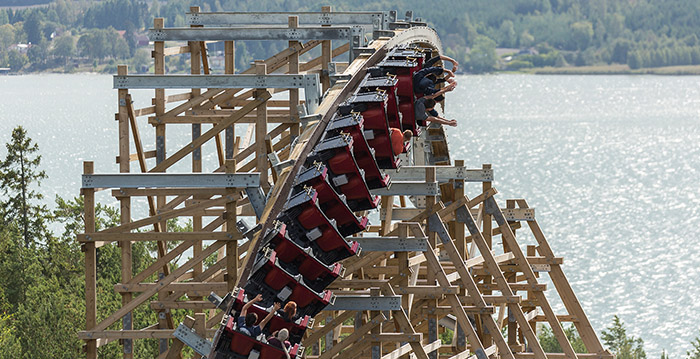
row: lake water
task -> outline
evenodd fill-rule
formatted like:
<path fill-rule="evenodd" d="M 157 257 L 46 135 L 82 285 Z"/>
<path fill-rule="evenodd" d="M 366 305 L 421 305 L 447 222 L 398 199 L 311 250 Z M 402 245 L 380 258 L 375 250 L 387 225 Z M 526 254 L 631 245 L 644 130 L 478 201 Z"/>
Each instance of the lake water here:
<path fill-rule="evenodd" d="M 493 164 L 499 203 L 511 198 L 527 198 L 556 255 L 564 258 L 564 270 L 598 333 L 610 324 L 614 314 L 619 315 L 632 335 L 643 337 L 648 357 L 658 357 L 664 348 L 674 357 L 681 357 L 700 333 L 700 302 L 697 298 L 700 276 L 697 260 L 700 254 L 700 77 L 495 75 L 458 77 L 459 88 L 448 96 L 447 118 L 457 118 L 459 127 L 447 129 L 453 159 L 464 159 L 469 167 L 478 168 L 483 163 Z M 69 75 L 0 76 L 0 143 L 8 142 L 12 128 L 21 123 L 39 145 L 48 179 L 42 185 L 47 198 L 78 196 L 83 160 L 94 160 L 96 173 L 117 172 L 115 157 L 117 153 L 116 91 L 111 89 L 111 76 L 81 74 Z M 168 133 L 170 143 L 185 143 L 189 137 L 188 127 L 171 142 L 175 128 Z M 135 94 L 138 108 L 149 104 L 148 93 Z M 151 150 L 153 132 L 144 125 L 142 135 Z M 468 185 L 468 194 L 475 195 L 481 186 Z M 552 299 L 558 313 L 563 313 L 563 305 Z M 97 199 L 109 203 L 110 199 L 104 194 Z M 525 242 L 533 240 L 523 235 Z"/>

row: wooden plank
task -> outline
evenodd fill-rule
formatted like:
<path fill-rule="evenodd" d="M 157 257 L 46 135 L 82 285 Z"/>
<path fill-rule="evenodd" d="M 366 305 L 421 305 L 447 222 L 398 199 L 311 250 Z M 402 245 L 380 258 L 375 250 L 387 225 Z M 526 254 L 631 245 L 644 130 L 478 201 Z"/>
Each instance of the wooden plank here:
<path fill-rule="evenodd" d="M 162 290 L 173 291 L 192 292 L 196 291 L 205 292 L 207 296 L 211 291 L 218 292 L 226 292 L 226 282 L 174 282 L 162 287 Z M 153 287 L 158 285 L 158 283 L 140 283 L 132 284 L 116 283 L 114 287 L 115 292 L 121 293 L 126 292 L 143 292 Z"/>
<path fill-rule="evenodd" d="M 173 338 L 173 329 L 150 329 L 148 330 L 114 330 L 92 331 L 79 331 L 77 336 L 81 339 L 103 338 L 108 339 L 166 339 Z M 207 329 L 207 335 L 212 336 L 216 331 L 216 329 Z"/>
<path fill-rule="evenodd" d="M 405 333 L 382 333 L 378 334 L 369 334 L 365 335 L 365 339 L 374 341 L 383 342 L 415 342 L 420 343 L 423 337 L 422 333 L 407 334 Z"/>
<path fill-rule="evenodd" d="M 300 134 L 301 129 L 298 123 L 299 115 L 298 107 L 300 103 L 299 98 L 299 89 L 289 89 L 289 100 L 288 105 L 291 117 L 296 122 L 290 128 L 290 135 L 297 138 Z M 300 72 L 299 53 L 295 52 L 288 56 L 288 74 L 297 74 Z M 298 16 L 288 16 L 288 28 L 293 29 L 298 28 Z M 297 41 L 289 41 L 289 47 L 297 47 L 300 43 Z"/>
<path fill-rule="evenodd" d="M 154 150 L 152 151 L 145 151 L 143 154 L 145 158 L 155 158 L 156 156 L 156 151 Z M 137 153 L 133 153 L 129 155 L 129 161 L 131 162 L 140 160 L 139 159 L 139 154 Z M 120 163 L 122 157 L 118 156 L 117 155 L 115 159 L 116 163 Z"/>
<path fill-rule="evenodd" d="M 226 194 L 225 188 L 126 188 L 122 189 L 118 189 L 112 190 L 112 196 L 119 198 L 120 197 L 134 197 L 157 196 L 178 196 L 185 195 L 190 196 L 209 197 Z"/>
<path fill-rule="evenodd" d="M 269 186 L 268 179 L 268 169 L 267 150 L 265 142 L 265 139 L 267 135 L 268 113 L 266 104 L 264 102 L 256 107 L 255 138 L 256 150 L 256 166 L 257 170 L 260 174 L 260 183 L 264 190 L 266 191 Z M 261 62 L 255 62 L 256 74 L 259 76 L 263 76 L 267 74 L 267 68 L 265 64 Z M 256 90 L 254 95 L 257 99 L 266 94 L 270 94 L 265 90 Z"/>
<path fill-rule="evenodd" d="M 177 46 L 175 47 L 171 47 L 165 48 L 163 49 L 163 53 L 165 56 L 169 56 L 187 53 L 190 53 L 190 47 L 188 46 Z"/>
<path fill-rule="evenodd" d="M 98 232 L 90 234 L 78 234 L 77 239 L 80 243 L 95 242 L 107 242 L 105 243 L 116 242 L 143 241 L 188 241 L 192 240 L 199 241 L 209 240 L 226 241 L 236 241 L 242 238 L 240 234 L 232 235 L 226 232 L 149 232 L 127 233 L 110 233 Z"/>
<path fill-rule="evenodd" d="M 148 123 L 152 125 L 169 124 L 208 124 L 217 125 L 227 120 L 227 117 L 221 116 L 193 115 L 180 115 L 182 116 L 162 117 L 149 117 Z M 293 119 L 288 115 L 271 115 L 268 119 L 268 123 L 283 124 L 298 124 L 298 120 Z M 233 124 L 252 124 L 256 123 L 257 117 L 254 115 L 248 115 L 240 118 L 233 122 Z"/>
<path fill-rule="evenodd" d="M 189 300 L 185 301 L 150 301 L 150 308 L 154 310 L 182 309 L 185 309 L 199 311 L 206 309 L 214 309 L 217 307 L 213 303 L 206 300 Z"/>
<path fill-rule="evenodd" d="M 97 306 L 96 289 L 97 285 L 96 264 L 96 248 L 94 243 L 87 243 L 85 246 L 85 279 L 86 317 L 86 330 L 93 330 L 96 325 Z M 95 189 L 83 189 L 85 233 L 95 233 Z M 97 358 L 97 344 L 95 340 L 89 340 L 86 344 L 86 350 L 87 358 Z M 93 174 L 94 170 L 94 166 L 93 162 L 83 162 L 83 174 Z"/>

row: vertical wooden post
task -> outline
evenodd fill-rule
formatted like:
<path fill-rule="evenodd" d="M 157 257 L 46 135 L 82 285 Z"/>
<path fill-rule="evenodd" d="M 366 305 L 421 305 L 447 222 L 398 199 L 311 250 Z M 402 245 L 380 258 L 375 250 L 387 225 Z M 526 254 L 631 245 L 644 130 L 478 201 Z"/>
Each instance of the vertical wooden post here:
<path fill-rule="evenodd" d="M 238 280 L 238 259 L 239 255 L 238 250 L 238 242 L 233 240 L 226 242 L 226 263 L 227 273 L 226 278 L 228 291 L 233 290 Z M 225 206 L 226 210 L 225 215 L 225 224 L 227 233 L 233 238 L 239 238 L 236 225 L 237 219 L 236 213 L 237 205 L 237 200 L 227 201 Z M 225 169 L 227 174 L 235 173 L 236 169 L 236 161 L 231 159 L 225 161 Z M 236 188 L 226 188 L 226 196 L 236 196 Z"/>
<path fill-rule="evenodd" d="M 160 163 L 165 160 L 166 154 L 166 129 L 165 124 L 160 124 L 155 127 L 156 143 L 156 164 Z M 154 61 L 154 71 L 156 75 L 160 75 L 165 74 L 165 56 L 164 51 L 165 45 L 163 41 L 154 41 L 154 49 L 153 53 Z M 162 116 L 165 112 L 165 93 L 164 89 L 155 89 L 155 96 L 153 101 L 155 108 L 155 116 Z M 170 327 L 168 319 L 170 318 L 169 312 L 159 311 L 158 313 L 159 329 L 165 329 Z M 159 353 L 165 353 L 168 349 L 168 339 L 161 339 L 159 342 Z M 154 18 L 154 29 L 160 29 L 164 28 L 164 18 Z M 166 201 L 166 197 L 162 196 L 158 196 L 156 200 L 156 209 L 165 206 Z M 158 254 L 160 258 L 165 255 L 165 244 L 162 242 L 158 242 Z M 159 223 L 162 232 L 167 231 L 167 226 L 165 221 Z M 159 273 L 159 278 L 165 276 L 168 269 L 166 264 L 163 269 L 163 272 Z M 157 297 L 162 298 L 167 297 L 167 292 L 159 292 Z"/>
<path fill-rule="evenodd" d="M 261 186 L 266 190 L 269 186 L 268 180 L 267 155 L 267 150 L 265 142 L 265 139 L 267 135 L 267 103 L 263 103 L 257 107 L 256 112 L 257 116 L 255 129 L 257 164 L 257 169 L 260 173 L 260 178 Z M 267 69 L 266 64 L 262 61 L 256 61 L 255 65 L 256 75 L 267 75 Z M 254 97 L 258 98 L 267 89 L 257 89 L 255 92 Z"/>
<path fill-rule="evenodd" d="M 465 224 L 455 220 L 453 222 L 453 237 L 455 241 L 455 245 L 462 259 L 463 258 L 469 258 L 467 251 L 466 237 Z M 460 352 L 466 348 L 466 335 L 464 329 L 458 323 L 454 332 L 453 346 Z M 459 179 L 454 181 L 454 195 L 453 200 L 455 201 L 465 196 L 465 181 Z M 455 160 L 455 166 L 460 167 L 464 166 L 464 160 Z M 462 288 L 460 295 L 466 295 L 466 289 Z"/>
<path fill-rule="evenodd" d="M 370 344 L 371 346 L 371 359 L 381 359 L 382 355 L 382 342 L 378 341 L 375 341 Z M 371 329 L 370 333 L 376 335 L 381 334 L 382 330 L 382 323 L 376 326 Z M 372 288 L 374 289 L 370 289 L 370 296 L 379 296 L 381 291 L 377 288 Z M 373 318 L 381 313 L 379 311 L 370 311 L 370 317 Z"/>
<path fill-rule="evenodd" d="M 97 325 L 96 316 L 96 300 L 96 247 L 94 242 L 88 242 L 84 244 L 85 254 L 85 287 L 86 309 L 86 330 L 90 331 Z M 85 234 L 95 233 L 95 189 L 82 189 L 84 200 L 84 210 Z M 86 351 L 88 359 L 93 359 L 97 358 L 97 344 L 96 340 L 86 340 Z M 83 162 L 84 174 L 94 174 L 94 166 L 93 162 Z"/>
<path fill-rule="evenodd" d="M 290 117 L 295 121 L 290 127 L 290 135 L 297 138 L 300 134 L 299 115 L 297 108 L 299 104 L 299 89 L 294 88 L 289 90 L 289 103 Z M 299 54 L 297 50 L 288 57 L 289 65 L 289 74 L 299 74 Z M 288 24 L 289 28 L 298 28 L 298 16 L 290 16 L 288 19 Z M 297 47 L 301 43 L 298 41 L 289 41 L 289 47 Z"/>
<path fill-rule="evenodd" d="M 428 315 L 428 334 L 427 343 L 424 339 L 424 345 L 434 342 L 438 339 L 438 317 L 434 315 Z M 425 181 L 429 183 L 436 181 L 436 171 L 435 167 L 426 167 Z M 428 234 L 428 241 L 432 249 L 437 247 L 437 237 L 435 232 L 429 231 Z M 436 196 L 426 196 L 426 208 L 433 208 L 436 202 Z M 427 285 L 435 285 L 436 281 L 435 273 L 429 271 L 427 275 Z M 437 359 L 438 355 L 438 351 L 434 351 L 428 354 L 430 359 Z M 438 300 L 429 300 L 429 306 L 436 307 L 438 306 Z M 428 224 L 426 219 L 426 229 Z"/>
<path fill-rule="evenodd" d="M 129 122 L 127 102 L 131 100 L 126 89 L 118 89 L 119 107 L 118 117 L 119 135 L 119 167 L 120 173 L 126 173 L 130 172 L 130 152 Z M 121 249 L 121 269 L 122 283 L 128 283 L 132 276 L 132 247 L 130 241 L 118 242 Z M 120 197 L 120 223 L 124 224 L 131 221 L 131 202 L 130 197 Z M 133 358 L 133 339 L 122 339 L 123 351 L 123 358 L 128 359 Z M 122 329 L 129 330 L 133 329 L 132 317 L 132 313 L 128 312 L 122 319 Z M 132 298 L 132 293 L 126 292 L 122 294 L 122 305 L 128 304 Z M 118 74 L 125 77 L 128 73 L 128 67 L 125 65 L 118 65 Z"/>
<path fill-rule="evenodd" d="M 404 287 L 408 287 L 409 283 L 409 253 L 405 251 L 395 252 L 394 255 L 398 262 L 398 271 L 401 278 L 399 282 L 399 286 Z M 411 312 L 412 296 L 407 294 L 402 294 L 402 306 L 407 315 L 410 319 Z M 398 237 L 401 239 L 408 237 L 408 225 L 404 223 L 399 223 L 398 228 Z"/>
<path fill-rule="evenodd" d="M 393 212 L 394 196 L 388 195 L 390 196 L 381 196 L 381 207 L 384 212 L 384 216 L 381 220 L 381 226 L 380 235 L 384 236 L 392 230 L 392 220 Z"/>
<path fill-rule="evenodd" d="M 156 75 L 161 75 L 165 73 L 164 41 L 155 41 L 153 54 L 154 62 L 154 71 Z M 165 159 L 166 150 L 165 145 L 165 124 L 160 124 L 156 126 L 156 162 L 159 163 Z M 165 113 L 165 94 L 164 89 L 155 89 L 155 96 L 154 101 L 155 111 L 155 115 L 159 116 Z M 164 18 L 154 18 L 154 29 L 162 29 L 164 26 Z"/>
<path fill-rule="evenodd" d="M 484 210 L 483 217 L 483 223 L 482 230 L 484 239 L 490 248 L 492 248 L 492 216 L 488 214 Z M 485 192 L 492 188 L 492 182 L 488 181 L 489 182 L 483 182 L 482 187 L 482 191 Z M 481 168 L 485 170 L 489 170 L 492 168 L 491 164 L 483 164 Z"/>
<path fill-rule="evenodd" d="M 332 62 L 332 40 L 323 40 L 321 44 L 322 50 L 322 73 L 320 79 L 322 86 L 322 90 L 324 94 L 330 87 L 329 67 L 329 63 Z M 332 12 L 332 6 L 322 6 L 322 12 L 327 13 Z M 330 25 L 321 25 L 324 26 L 332 26 Z"/>
<path fill-rule="evenodd" d="M 201 338 L 205 339 L 207 338 L 206 331 L 206 317 L 204 313 L 195 313 L 195 320 L 193 328 L 194 329 L 196 334 L 198 334 Z M 195 353 L 194 359 L 195 358 L 201 358 L 202 357 Z"/>
<path fill-rule="evenodd" d="M 485 241 L 489 248 L 493 248 L 492 241 L 492 216 L 486 213 L 484 209 L 483 215 L 482 234 Z M 482 334 L 481 339 L 484 346 L 487 347 L 492 344 L 492 336 L 489 334 Z M 482 187 L 482 191 L 485 192 L 492 188 L 492 182 L 483 182 Z M 484 280 L 485 283 L 492 283 L 492 276 L 487 276 Z M 482 167 L 483 170 L 491 169 L 491 164 L 483 164 Z M 489 290 L 485 290 L 483 294 L 486 295 L 491 295 L 493 291 Z M 481 323 L 480 317 L 476 324 L 480 325 Z"/>
<path fill-rule="evenodd" d="M 235 45 L 234 41 L 225 41 L 225 74 L 235 74 Z M 232 159 L 234 156 L 236 151 L 234 148 L 235 131 L 235 127 L 232 125 L 226 129 L 225 134 L 225 159 Z"/>
<path fill-rule="evenodd" d="M 201 62 L 203 54 L 202 43 L 198 41 L 189 41 L 188 43 L 190 50 L 191 70 L 191 74 L 197 75 L 201 73 Z M 192 173 L 198 173 L 202 172 L 202 149 L 201 146 L 194 149 L 192 153 Z M 192 218 L 193 231 L 197 232 L 202 230 L 202 215 L 197 215 Z M 201 136 L 201 124 L 195 123 L 191 125 L 192 127 L 192 142 Z M 193 256 L 197 256 L 202 250 L 202 241 L 197 241 L 193 246 Z M 193 268 L 193 275 L 196 277 L 203 272 L 203 263 L 198 263 Z M 200 96 L 202 90 L 193 88 L 191 89 L 192 97 Z M 200 6 L 193 6 L 189 8 L 191 13 L 200 13 Z M 201 25 L 191 25 L 191 27 L 201 27 Z M 198 199 L 196 196 L 192 199 Z"/>

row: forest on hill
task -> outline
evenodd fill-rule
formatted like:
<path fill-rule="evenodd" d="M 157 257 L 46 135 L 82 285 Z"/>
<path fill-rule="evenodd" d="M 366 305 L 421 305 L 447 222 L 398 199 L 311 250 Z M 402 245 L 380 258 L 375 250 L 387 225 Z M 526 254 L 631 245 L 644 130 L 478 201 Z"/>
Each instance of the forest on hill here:
<path fill-rule="evenodd" d="M 117 63 L 128 63 L 138 69 L 148 70 L 150 52 L 143 35 L 154 17 L 164 17 L 166 26 L 185 26 L 185 14 L 192 4 L 206 11 L 319 11 L 323 5 L 332 5 L 336 11 L 361 10 L 398 10 L 401 15 L 408 9 L 438 31 L 445 46 L 445 52 L 465 65 L 461 67 L 475 73 L 548 66 L 565 67 L 575 66 L 624 65 L 632 69 L 686 65 L 700 65 L 700 2 L 688 0 L 662 1 L 638 0 L 503 0 L 499 1 L 475 0 L 451 2 L 442 0 L 429 2 L 412 0 L 366 2 L 358 0 L 335 1 L 259 0 L 254 2 L 237 0 L 173 0 L 165 1 L 117 0 L 87 1 L 56 0 L 43 7 L 0 9 L 0 67 L 7 67 L 14 71 L 37 71 L 50 70 L 69 71 L 98 70 L 114 73 Z M 280 41 L 264 45 L 259 42 L 240 41 L 236 43 L 239 69 L 255 58 L 264 58 L 282 49 L 286 45 Z M 171 56 L 168 66 L 170 71 L 185 71 L 186 61 Z M 0 0 L 0 6 L 12 6 L 17 0 Z M 496 52 L 497 47 L 511 50 Z"/>

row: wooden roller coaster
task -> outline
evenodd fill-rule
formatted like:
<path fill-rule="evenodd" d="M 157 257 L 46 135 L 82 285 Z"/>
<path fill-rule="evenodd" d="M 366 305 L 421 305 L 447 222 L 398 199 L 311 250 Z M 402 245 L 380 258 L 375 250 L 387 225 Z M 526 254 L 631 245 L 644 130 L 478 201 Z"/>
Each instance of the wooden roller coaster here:
<path fill-rule="evenodd" d="M 118 92 L 119 174 L 94 174 L 92 162 L 85 162 L 82 188 L 85 204 L 85 233 L 77 237 L 85 252 L 86 288 L 86 330 L 79 332 L 88 358 L 97 358 L 98 348 L 119 339 L 125 358 L 132 358 L 134 339 L 158 339 L 161 358 L 181 358 L 185 344 L 207 358 L 287 358 L 287 353 L 265 339 L 275 331 L 287 328 L 290 358 L 535 358 L 613 358 L 605 351 L 561 269 L 562 258 L 555 256 L 525 199 L 497 202 L 491 165 L 469 170 L 461 160 L 451 161 L 443 128 L 415 120 L 412 74 L 422 67 L 424 60 L 443 52 L 436 32 L 408 12 L 405 19 L 397 19 L 396 12 L 334 12 L 328 7 L 317 13 L 204 13 L 194 6 L 187 15 L 189 28 L 168 28 L 157 18 L 148 36 L 153 41 L 154 75 L 132 75 L 121 65 L 113 83 Z M 97 248 L 116 241 L 121 248 L 122 281 L 113 288 L 122 298 L 122 306 L 105 318 L 97 319 Z M 286 42 L 287 49 L 244 70 L 235 69 L 234 40 Z M 242 332 L 237 320 L 243 306 L 259 294 L 263 297 L 248 310 L 261 318 L 269 314 L 275 302 L 297 304 L 296 316 L 288 318 L 274 311 L 259 338 Z M 95 192 L 107 189 L 120 201 L 121 226 L 95 231 Z M 157 259 L 147 269 L 133 274 L 131 248 L 135 241 L 157 242 Z M 563 353 L 545 353 L 537 338 L 538 322 L 550 325 Z M 166 152 L 166 127 L 179 132 L 187 124 L 193 138 L 185 145 Z M 415 136 L 402 153 L 394 153 L 389 136 L 392 127 L 411 130 Z M 133 328 L 132 313 L 138 306 L 150 306 L 159 320 L 144 328 Z M 184 56 L 191 64 L 191 75 L 166 75 L 167 56 Z M 575 353 L 562 328 L 562 322 L 573 322 L 588 353 Z M 156 90 L 150 107 L 134 108 L 131 92 L 144 89 Z M 147 149 L 138 131 L 146 122 L 155 128 L 155 144 Z M 168 220 L 191 220 L 192 232 L 167 232 Z M 173 323 L 173 309 L 192 310 L 183 323 Z M 567 312 L 555 313 L 547 297 L 558 296 Z M 528 228 L 532 244 L 522 243 L 515 234 Z M 143 218 L 132 218 L 132 205 L 145 206 Z M 211 60 L 218 54 L 224 65 L 212 70 Z M 379 223 L 369 225 L 368 216 L 378 215 Z M 187 89 L 181 93 L 166 93 L 166 89 Z M 550 283 L 539 277 L 549 273 Z"/>

